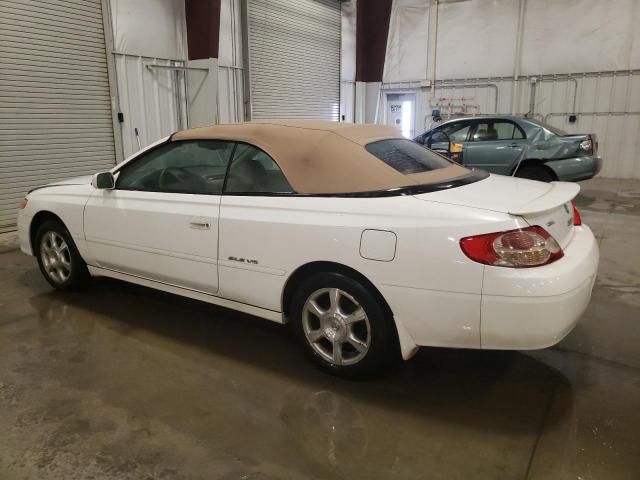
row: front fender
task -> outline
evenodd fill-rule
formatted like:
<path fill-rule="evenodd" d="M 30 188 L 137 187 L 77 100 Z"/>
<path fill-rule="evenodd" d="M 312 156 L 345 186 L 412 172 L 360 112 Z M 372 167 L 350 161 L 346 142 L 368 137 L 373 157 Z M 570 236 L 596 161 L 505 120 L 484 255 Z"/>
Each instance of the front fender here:
<path fill-rule="evenodd" d="M 58 218 L 68 230 L 80 254 L 88 263 L 86 243 L 84 232 L 84 208 L 91 194 L 94 190 L 90 184 L 74 185 L 64 185 L 52 186 L 32 191 L 27 197 L 28 201 L 26 207 L 18 213 L 18 229 L 20 241 L 20 247 L 23 252 L 30 255 L 34 254 L 34 247 L 31 242 L 31 235 L 34 221 L 37 221 L 40 215 L 48 214 Z"/>

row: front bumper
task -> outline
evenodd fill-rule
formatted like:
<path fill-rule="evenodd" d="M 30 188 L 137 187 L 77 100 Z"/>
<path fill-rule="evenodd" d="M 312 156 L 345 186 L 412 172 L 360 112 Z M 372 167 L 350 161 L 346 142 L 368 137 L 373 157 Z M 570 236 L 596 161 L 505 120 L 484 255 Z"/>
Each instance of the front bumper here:
<path fill-rule="evenodd" d="M 481 347 L 487 349 L 498 349 L 521 350 L 546 348 L 559 342 L 574 328 L 589 302 L 597 271 L 599 256 L 597 243 L 590 229 L 585 225 L 575 228 L 574 237 L 566 250 L 563 258 L 547 266 L 528 269 L 511 269 L 496 267 L 486 267 L 481 305 Z"/>

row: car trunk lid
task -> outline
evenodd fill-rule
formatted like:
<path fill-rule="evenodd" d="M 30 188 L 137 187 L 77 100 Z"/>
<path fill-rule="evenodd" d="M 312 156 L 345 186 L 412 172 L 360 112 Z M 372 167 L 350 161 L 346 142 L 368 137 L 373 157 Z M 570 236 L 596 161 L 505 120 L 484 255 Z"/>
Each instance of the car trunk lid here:
<path fill-rule="evenodd" d="M 457 205 L 499 212 L 523 217 L 529 225 L 539 225 L 549 232 L 563 248 L 570 242 L 573 225 L 573 209 L 570 201 L 578 194 L 580 188 L 576 183 L 560 182 L 545 183 L 517 178 L 495 175 L 491 175 L 487 178 L 474 183 L 446 190 L 416 195 L 416 198 L 426 201 Z"/>

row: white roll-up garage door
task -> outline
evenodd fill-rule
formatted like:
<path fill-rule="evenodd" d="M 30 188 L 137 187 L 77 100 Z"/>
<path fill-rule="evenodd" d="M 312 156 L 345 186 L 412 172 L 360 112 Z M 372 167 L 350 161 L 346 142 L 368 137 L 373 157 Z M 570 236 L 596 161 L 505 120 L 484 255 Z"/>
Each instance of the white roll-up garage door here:
<path fill-rule="evenodd" d="M 301 118 L 339 120 L 340 90 L 340 41 L 341 31 L 340 6 L 338 0 L 247 0 L 249 76 L 251 105 L 251 115 L 253 119 L 277 118 Z"/>
<path fill-rule="evenodd" d="M 60 179 L 92 173 L 113 166 L 115 161 L 114 141 L 101 4 L 100 0 L 1 0 L 0 5 L 0 232 L 15 228 L 16 208 L 28 189 Z"/>

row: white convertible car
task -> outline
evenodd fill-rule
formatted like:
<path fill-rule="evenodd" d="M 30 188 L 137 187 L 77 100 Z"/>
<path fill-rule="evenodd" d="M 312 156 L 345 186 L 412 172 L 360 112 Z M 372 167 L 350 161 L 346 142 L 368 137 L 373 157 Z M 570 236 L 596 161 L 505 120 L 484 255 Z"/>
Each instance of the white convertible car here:
<path fill-rule="evenodd" d="M 589 302 L 600 254 L 594 237 L 571 202 L 580 189 L 576 184 L 554 182 L 549 184 L 467 170 L 404 138 L 392 127 L 321 122 L 267 122 L 217 126 L 181 131 L 149 147 L 107 172 L 57 183 L 30 191 L 19 214 L 20 249 L 36 256 L 43 275 L 54 287 L 64 291 L 84 285 L 91 276 L 108 276 L 220 305 L 280 323 L 291 323 L 307 353 L 322 367 L 339 375 L 354 376 L 372 373 L 399 353 L 407 360 L 421 346 L 496 349 L 539 349 L 558 343 L 574 326 Z"/>

